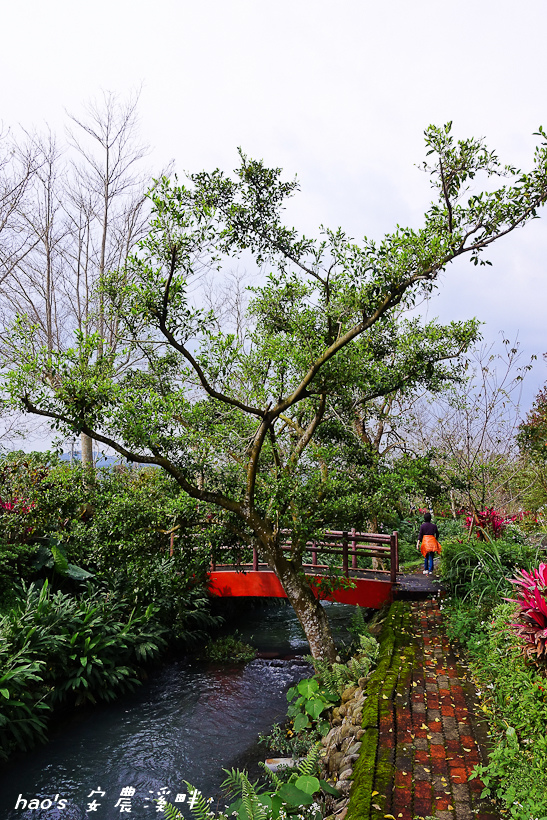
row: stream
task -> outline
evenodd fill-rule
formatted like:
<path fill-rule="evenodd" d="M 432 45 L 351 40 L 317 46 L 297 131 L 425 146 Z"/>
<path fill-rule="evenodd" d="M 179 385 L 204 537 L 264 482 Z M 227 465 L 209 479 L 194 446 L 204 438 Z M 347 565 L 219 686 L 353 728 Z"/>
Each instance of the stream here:
<path fill-rule="evenodd" d="M 244 665 L 223 665 L 199 662 L 191 658 L 166 664 L 135 692 L 109 704 L 78 714 L 54 733 L 48 743 L 0 768 L 0 819 L 7 820 L 112 820 L 125 817 L 146 820 L 164 816 L 154 801 L 165 797 L 188 817 L 192 814 L 185 806 L 190 796 L 187 780 L 206 797 L 217 799 L 225 768 L 247 768 L 253 780 L 261 772 L 256 762 L 267 757 L 265 746 L 257 743 L 258 732 L 267 733 L 273 724 L 284 719 L 287 707 L 286 692 L 291 685 L 312 672 L 301 656 L 309 651 L 295 614 L 290 606 L 275 606 L 249 610 L 229 625 L 263 655 Z M 336 641 L 348 639 L 347 627 L 353 608 L 343 604 L 326 604 Z"/>

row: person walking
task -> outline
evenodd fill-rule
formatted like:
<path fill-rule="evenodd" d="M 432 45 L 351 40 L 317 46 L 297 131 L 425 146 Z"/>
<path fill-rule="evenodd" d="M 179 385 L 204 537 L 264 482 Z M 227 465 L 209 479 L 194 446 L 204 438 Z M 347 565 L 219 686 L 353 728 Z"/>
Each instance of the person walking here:
<path fill-rule="evenodd" d="M 421 549 L 421 553 L 424 558 L 424 567 L 423 574 L 432 574 L 434 562 L 434 553 L 441 553 L 441 546 L 438 541 L 439 532 L 436 524 L 432 523 L 431 519 L 432 515 L 428 512 L 424 514 L 424 521 L 420 528 L 417 544 L 417 550 Z"/>

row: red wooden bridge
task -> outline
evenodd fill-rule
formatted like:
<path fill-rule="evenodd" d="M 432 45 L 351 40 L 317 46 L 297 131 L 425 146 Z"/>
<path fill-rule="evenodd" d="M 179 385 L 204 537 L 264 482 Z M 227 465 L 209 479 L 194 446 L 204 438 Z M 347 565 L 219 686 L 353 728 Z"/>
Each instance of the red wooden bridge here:
<path fill-rule="evenodd" d="M 326 531 L 320 541 L 308 541 L 304 555 L 303 568 L 316 594 L 329 600 L 372 608 L 379 608 L 392 600 L 399 569 L 397 531 L 389 535 L 370 533 L 360 533 L 352 531 Z M 253 548 L 252 561 L 234 564 L 220 564 L 216 562 L 211 564 L 209 589 L 212 594 L 224 597 L 287 597 L 275 573 L 265 564 L 259 562 L 257 550 Z M 333 571 L 342 579 L 350 579 L 354 588 L 339 588 L 326 596 L 320 589 L 322 578 L 332 575 Z M 333 562 L 321 563 L 320 559 L 327 556 L 341 556 L 341 565 L 336 566 Z M 290 552 L 290 543 L 285 542 L 282 548 Z"/>

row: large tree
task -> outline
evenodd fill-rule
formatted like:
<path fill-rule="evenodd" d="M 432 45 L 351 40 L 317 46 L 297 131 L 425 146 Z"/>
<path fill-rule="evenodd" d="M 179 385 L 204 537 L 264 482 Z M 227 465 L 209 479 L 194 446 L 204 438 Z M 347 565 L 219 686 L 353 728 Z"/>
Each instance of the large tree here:
<path fill-rule="evenodd" d="M 285 201 L 298 189 L 295 181 L 284 182 L 280 172 L 243 156 L 234 179 L 218 171 L 192 175 L 187 186 L 163 178 L 151 193 L 153 212 L 148 235 L 123 269 L 103 277 L 103 287 L 125 346 L 126 368 L 118 367 L 119 353 L 100 335 L 79 334 L 74 348 L 62 354 L 35 346 L 32 328 L 20 319 L 12 338 L 21 360 L 7 378 L 12 403 L 50 420 L 64 431 L 84 432 L 133 461 L 163 467 L 192 498 L 214 505 L 242 538 L 251 536 L 280 580 L 302 624 L 314 657 L 334 658 L 335 651 L 326 616 L 302 574 L 301 557 L 315 506 L 324 495 L 337 454 L 317 433 L 353 396 L 360 406 L 409 385 L 442 380 L 445 356 L 463 351 L 476 338 L 475 324 L 454 324 L 444 328 L 397 321 L 400 312 L 431 291 L 448 262 L 466 253 L 475 264 L 483 264 L 482 254 L 494 241 L 534 217 L 547 197 L 547 147 L 543 131 L 531 173 L 503 166 L 480 140 L 453 141 L 450 124 L 443 128 L 429 127 L 425 134 L 434 199 L 419 230 L 399 227 L 379 243 L 365 239 L 358 244 L 340 230 L 323 230 L 318 240 L 305 237 L 284 225 L 281 216 Z M 243 336 L 223 332 L 210 314 L 191 301 L 195 280 L 206 268 L 220 271 L 243 252 L 271 270 L 264 285 L 254 288 L 249 308 L 250 327 Z M 512 177 L 512 182 L 492 191 L 468 194 L 468 184 L 479 175 Z M 280 547 L 280 530 L 289 523 L 293 532 L 292 552 L 287 555 Z M 130 366 L 131 353 L 139 354 L 140 366 Z"/>

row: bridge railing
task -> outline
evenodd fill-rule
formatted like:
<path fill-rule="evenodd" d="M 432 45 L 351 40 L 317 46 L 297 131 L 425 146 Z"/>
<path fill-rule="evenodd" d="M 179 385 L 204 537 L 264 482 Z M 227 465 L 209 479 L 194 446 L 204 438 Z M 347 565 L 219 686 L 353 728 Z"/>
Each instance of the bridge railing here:
<path fill-rule="evenodd" d="M 303 557 L 310 556 L 312 561 L 307 562 L 303 561 L 302 566 L 311 570 L 319 571 L 323 569 L 342 569 L 343 574 L 349 578 L 350 570 L 363 569 L 359 565 L 359 558 L 389 560 L 389 569 L 379 568 L 373 568 L 376 573 L 389 575 L 391 582 L 395 583 L 397 574 L 399 570 L 398 535 L 396 531 L 390 534 L 364 533 L 357 532 L 353 529 L 349 531 L 326 531 L 320 539 L 312 541 L 306 543 Z M 336 566 L 331 563 L 320 563 L 320 556 L 341 555 L 341 566 Z M 252 561 L 252 570 L 259 571 L 268 565 L 260 564 L 257 549 L 253 546 Z M 281 534 L 288 537 L 281 543 L 282 549 L 289 552 L 292 548 L 289 531 L 283 531 Z M 212 563 L 212 570 L 216 570 L 216 562 Z"/>

